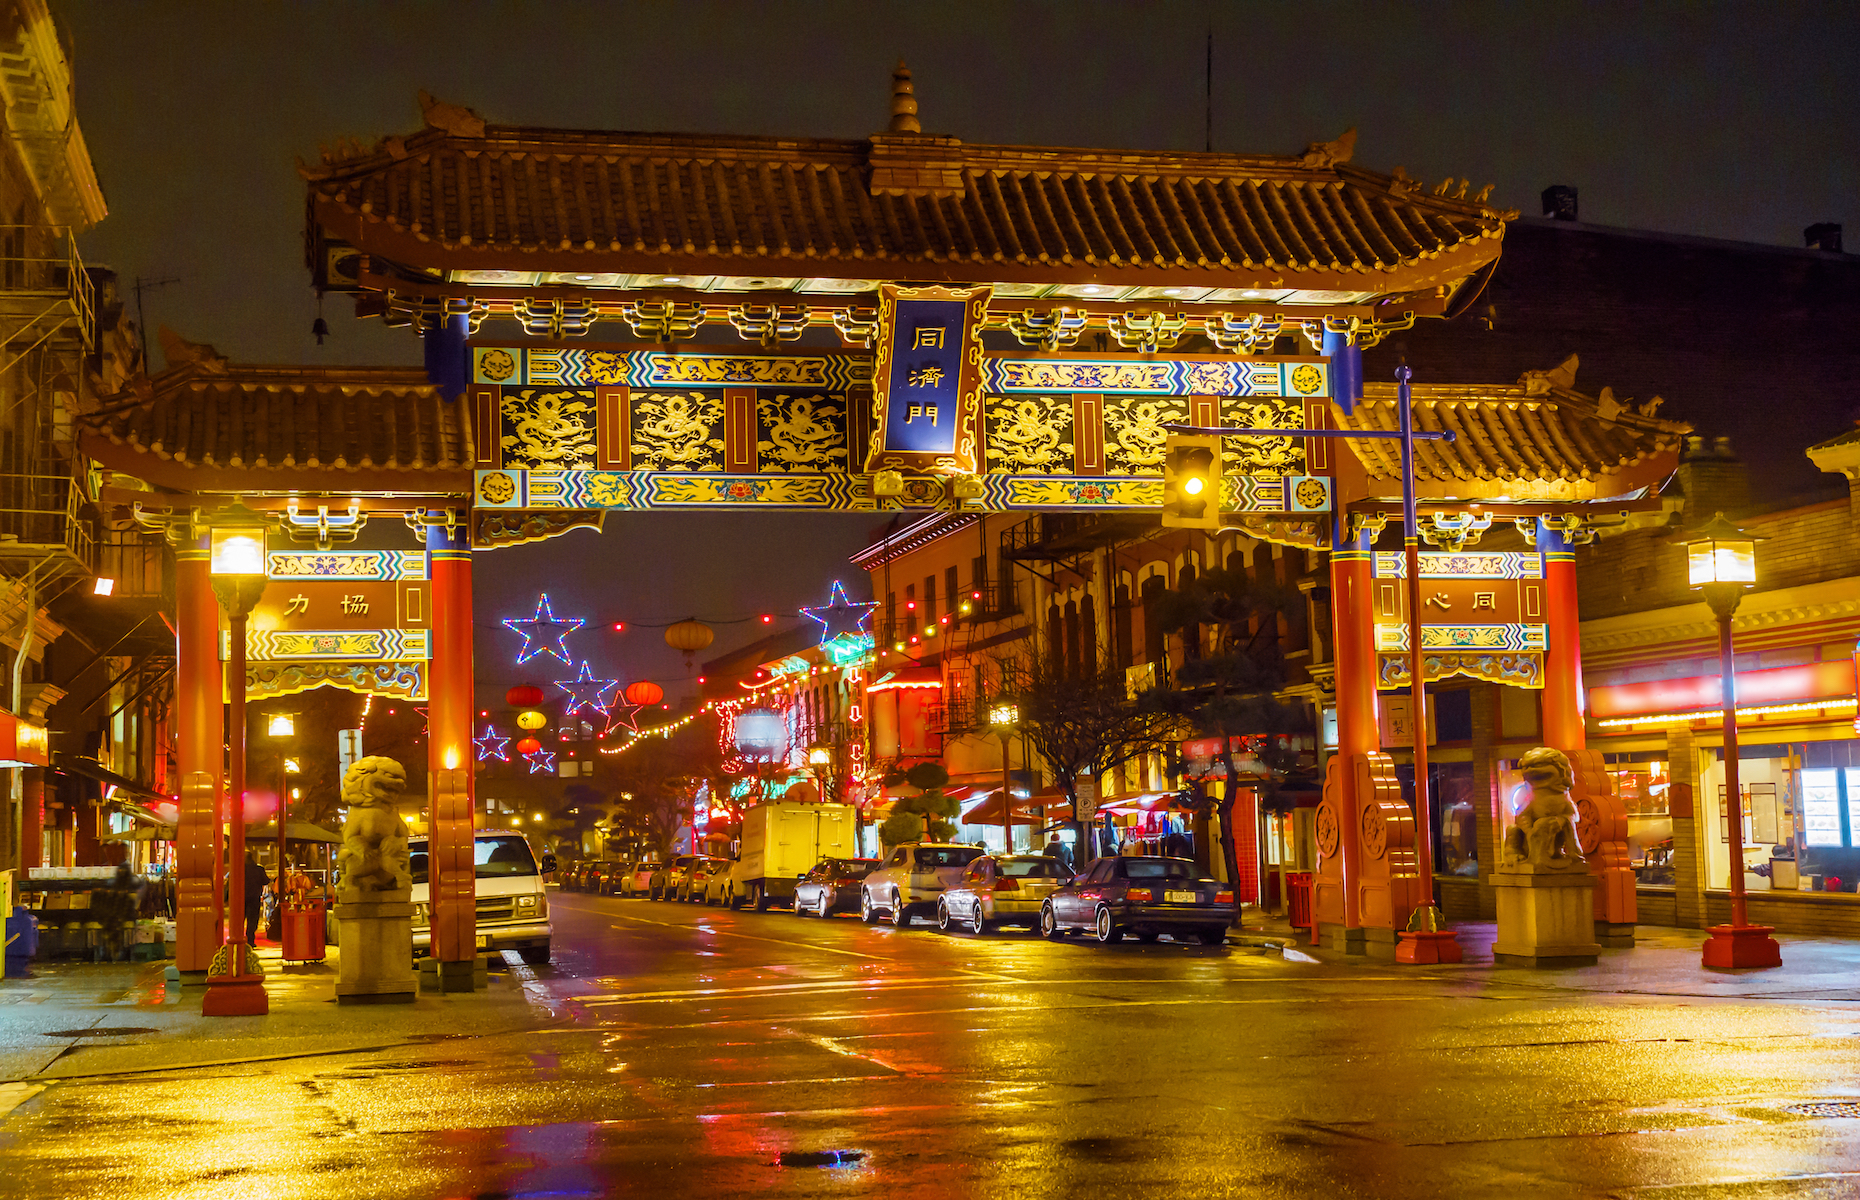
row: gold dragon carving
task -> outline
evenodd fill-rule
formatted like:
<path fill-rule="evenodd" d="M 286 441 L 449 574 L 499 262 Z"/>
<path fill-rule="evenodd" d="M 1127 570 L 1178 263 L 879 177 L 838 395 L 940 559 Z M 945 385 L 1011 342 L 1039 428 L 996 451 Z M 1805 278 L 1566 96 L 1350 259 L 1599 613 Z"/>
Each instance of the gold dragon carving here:
<path fill-rule="evenodd" d="M 1075 450 L 1074 442 L 1062 440 L 1069 431 L 1072 416 L 1070 400 L 1047 397 L 1012 399 L 996 397 L 988 412 L 987 447 L 991 464 L 999 463 L 998 471 L 1011 474 L 1060 474 L 1070 470 Z"/>
<path fill-rule="evenodd" d="M 513 395 L 505 394 L 501 407 L 505 431 L 500 439 L 506 464 L 534 469 L 583 469 L 594 466 L 594 407 L 585 391 L 524 388 Z"/>
<path fill-rule="evenodd" d="M 1223 460 L 1228 467 L 1249 474 L 1294 474 L 1302 471 L 1304 463 L 1302 439 L 1261 437 L 1248 439 L 1225 439 L 1223 443 Z M 1302 407 L 1282 400 L 1231 401 L 1226 405 L 1229 424 L 1245 428 L 1298 428 L 1302 421 Z"/>
<path fill-rule="evenodd" d="M 1186 423 L 1189 413 L 1185 399 L 1171 397 L 1154 400 L 1134 400 L 1120 406 L 1106 405 L 1104 419 L 1108 436 L 1105 448 L 1105 473 L 1116 475 L 1161 475 L 1168 433 L 1164 426 L 1169 423 Z"/>
<path fill-rule="evenodd" d="M 791 472 L 842 471 L 847 468 L 846 408 L 825 395 L 801 396 L 778 394 L 772 399 L 759 399 L 758 411 L 768 436 L 757 442 L 762 469 Z"/>
<path fill-rule="evenodd" d="M 638 398 L 633 407 L 631 458 L 636 470 L 720 470 L 725 441 L 709 435 L 722 423 L 723 398 L 698 392 L 683 393 L 650 393 Z"/>

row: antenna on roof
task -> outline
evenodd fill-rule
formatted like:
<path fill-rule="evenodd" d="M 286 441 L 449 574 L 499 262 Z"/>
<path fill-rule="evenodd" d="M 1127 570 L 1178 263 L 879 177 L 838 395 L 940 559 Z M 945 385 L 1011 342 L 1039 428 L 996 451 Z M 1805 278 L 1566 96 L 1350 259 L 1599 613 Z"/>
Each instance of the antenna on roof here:
<path fill-rule="evenodd" d="M 922 133 L 922 127 L 918 117 L 918 105 L 915 98 L 911 71 L 901 58 L 893 73 L 893 85 L 889 133 Z"/>

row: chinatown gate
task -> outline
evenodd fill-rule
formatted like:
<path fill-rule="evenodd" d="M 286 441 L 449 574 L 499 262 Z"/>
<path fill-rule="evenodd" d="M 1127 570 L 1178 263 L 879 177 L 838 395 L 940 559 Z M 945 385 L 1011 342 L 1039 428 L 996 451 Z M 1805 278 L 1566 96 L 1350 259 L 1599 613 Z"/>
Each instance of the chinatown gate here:
<path fill-rule="evenodd" d="M 1166 424 L 1268 428 L 1394 428 L 1393 389 L 1361 382 L 1361 350 L 1419 320 L 1463 312 L 1495 269 L 1509 218 L 1452 178 L 1436 186 L 1351 166 L 1354 132 L 1287 158 L 978 146 L 921 132 L 908 71 L 897 72 L 887 132 L 843 141 L 579 132 L 489 125 L 469 110 L 422 97 L 425 127 L 304 166 L 313 285 L 424 339 L 425 371 L 246 367 L 178 341 L 163 374 L 141 379 L 83 419 L 83 449 L 118 476 L 104 498 L 170 530 L 179 571 L 180 965 L 204 972 L 216 944 L 215 813 L 224 795 L 220 624 L 200 540 L 215 511 L 238 498 L 303 546 L 272 555 L 279 632 L 250 640 L 249 695 L 333 686 L 428 700 L 433 952 L 442 965 L 474 959 L 471 572 L 475 556 L 601 523 L 610 511 L 1158 510 Z M 1427 677 L 1467 674 L 1545 690 L 1545 740 L 1578 756 L 1590 848 L 1615 872 L 1625 821 L 1584 741 L 1571 546 L 1658 503 L 1643 496 L 1672 470 L 1679 427 L 1577 395 L 1554 371 L 1509 388 L 1416 388 L 1416 427 L 1460 433 L 1417 453 L 1429 589 L 1447 597 L 1452 624 L 1424 626 Z M 1388 451 L 1290 435 L 1227 440 L 1221 520 L 1254 538 L 1331 552 L 1340 744 L 1320 817 L 1319 919 L 1338 945 L 1389 942 L 1431 890 L 1414 865 L 1414 826 L 1379 747 L 1376 690 L 1406 684 L 1401 599 L 1374 539 L 1401 507 Z M 336 550 L 363 521 L 405 520 L 419 540 L 401 552 Z M 1494 520 L 1528 529 L 1536 553 L 1484 555 L 1465 551 Z M 1631 926 L 1634 896 L 1631 874 L 1598 888 L 1598 913 Z"/>

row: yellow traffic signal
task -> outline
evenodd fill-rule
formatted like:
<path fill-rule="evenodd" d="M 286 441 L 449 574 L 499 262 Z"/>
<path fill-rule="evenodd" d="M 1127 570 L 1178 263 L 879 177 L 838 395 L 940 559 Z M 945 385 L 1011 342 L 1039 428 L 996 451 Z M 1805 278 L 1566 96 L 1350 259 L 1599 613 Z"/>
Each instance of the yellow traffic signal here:
<path fill-rule="evenodd" d="M 1161 519 L 1163 526 L 1214 529 L 1220 528 L 1221 472 L 1220 438 L 1211 436 L 1171 435 L 1167 437 L 1163 470 L 1163 493 Z"/>

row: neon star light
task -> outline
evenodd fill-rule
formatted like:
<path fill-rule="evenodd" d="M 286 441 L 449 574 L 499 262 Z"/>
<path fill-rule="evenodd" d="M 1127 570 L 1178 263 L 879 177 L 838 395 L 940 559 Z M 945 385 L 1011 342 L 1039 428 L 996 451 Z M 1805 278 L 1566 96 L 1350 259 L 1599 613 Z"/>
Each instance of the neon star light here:
<path fill-rule="evenodd" d="M 525 639 L 516 659 L 517 664 L 524 664 L 541 653 L 557 658 L 566 666 L 574 666 L 566 645 L 566 636 L 584 626 L 584 618 L 559 619 L 554 616 L 547 594 L 541 594 L 534 616 L 528 619 L 505 619 L 502 624 Z"/>
<path fill-rule="evenodd" d="M 594 679 L 589 661 L 583 661 L 577 679 L 555 681 L 553 685 L 567 692 L 568 700 L 564 715 L 573 715 L 585 709 L 591 709 L 602 715 L 607 715 L 621 682 L 617 679 Z"/>
<path fill-rule="evenodd" d="M 534 774 L 540 772 L 555 773 L 555 752 L 547 750 L 540 750 L 523 755 L 529 766 L 529 773 Z"/>
<path fill-rule="evenodd" d="M 799 612 L 822 625 L 819 645 L 824 647 L 842 637 L 870 638 L 866 623 L 878 602 L 851 602 L 839 580 L 832 584 L 828 605 L 801 608 Z"/>
<path fill-rule="evenodd" d="M 506 736 L 499 735 L 493 726 L 487 725 L 485 734 L 481 737 L 473 739 L 478 762 L 493 759 L 503 762 L 509 762 L 507 747 L 511 739 Z"/>

